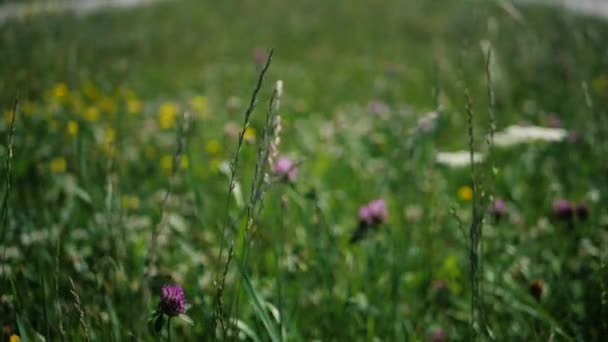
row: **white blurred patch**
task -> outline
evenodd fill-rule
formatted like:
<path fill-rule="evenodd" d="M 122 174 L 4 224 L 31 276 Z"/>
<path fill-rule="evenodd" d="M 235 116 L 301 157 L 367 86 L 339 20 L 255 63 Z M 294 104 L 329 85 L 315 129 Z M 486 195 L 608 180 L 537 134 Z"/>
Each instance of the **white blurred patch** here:
<path fill-rule="evenodd" d="M 565 129 L 536 126 L 522 126 L 514 125 L 506 128 L 505 130 L 495 133 L 494 138 L 494 146 L 507 147 L 519 144 L 541 141 L 548 142 L 556 142 L 564 140 L 567 137 L 568 133 Z"/>
<path fill-rule="evenodd" d="M 436 161 L 437 163 L 451 167 L 462 167 L 469 166 L 471 160 L 470 151 L 466 150 L 461 151 L 447 152 L 438 152 L 436 156 Z M 484 159 L 484 155 L 480 153 L 475 152 L 473 155 L 473 163 L 481 163 Z"/>

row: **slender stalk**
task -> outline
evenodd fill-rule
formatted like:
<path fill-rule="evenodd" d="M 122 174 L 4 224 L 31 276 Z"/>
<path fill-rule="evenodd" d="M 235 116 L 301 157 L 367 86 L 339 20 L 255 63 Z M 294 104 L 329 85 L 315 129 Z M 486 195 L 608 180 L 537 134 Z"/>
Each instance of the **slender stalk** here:
<path fill-rule="evenodd" d="M 481 252 L 480 243 L 482 235 L 483 213 L 480 209 L 480 186 L 477 171 L 474 160 L 474 147 L 475 145 L 472 101 L 468 89 L 465 89 L 465 103 L 467 115 L 470 159 L 470 169 L 472 184 L 473 194 L 471 210 L 471 221 L 469 229 L 469 252 L 470 272 L 471 294 L 471 309 L 470 328 L 473 341 L 479 338 L 480 327 L 483 326 L 481 319 L 483 319 L 481 312 L 482 308 L 482 300 L 480 288 L 481 276 L 481 263 L 482 259 Z"/>
<path fill-rule="evenodd" d="M 0 233 L 0 242 L 3 246 L 2 257 L 1 261 L 2 265 L 1 273 L 4 281 L 6 274 L 5 264 L 7 244 L 5 240 L 8 233 L 8 204 L 12 188 L 12 170 L 13 152 L 14 142 L 15 124 L 18 111 L 18 97 L 16 97 L 13 106 L 12 114 L 7 144 L 8 148 L 8 156 L 6 160 L 5 183 L 5 190 L 2 202 L 2 207 L 0 212 L 2 225 L 2 230 Z M 5 293 L 4 289 L 0 286 L 0 293 Z"/>
<path fill-rule="evenodd" d="M 274 50 L 275 49 L 271 49 L 264 66 L 260 73 L 255 87 L 252 93 L 249 105 L 245 111 L 244 120 L 238 138 L 238 142 L 235 150 L 233 162 L 230 165 L 231 172 L 228 190 L 226 200 L 225 223 L 222 228 L 220 233 L 222 236 L 218 260 L 222 259 L 226 245 L 225 240 L 226 228 L 230 227 L 231 233 L 235 234 L 234 229 L 234 224 L 230 216 L 230 211 L 233 193 L 236 186 L 237 171 L 240 158 L 240 152 L 243 145 L 245 132 L 249 126 L 252 113 L 256 105 L 258 94 L 262 86 L 266 73 L 269 68 Z M 235 242 L 234 236 L 230 241 L 227 258 L 222 271 L 216 282 L 217 292 L 216 290 L 214 317 L 211 330 L 215 332 L 215 328 L 219 322 L 225 337 L 228 328 L 225 316 L 223 300 L 223 293 L 225 289 L 225 283 L 230 264 L 234 256 Z M 248 217 L 247 225 L 251 224 Z"/>

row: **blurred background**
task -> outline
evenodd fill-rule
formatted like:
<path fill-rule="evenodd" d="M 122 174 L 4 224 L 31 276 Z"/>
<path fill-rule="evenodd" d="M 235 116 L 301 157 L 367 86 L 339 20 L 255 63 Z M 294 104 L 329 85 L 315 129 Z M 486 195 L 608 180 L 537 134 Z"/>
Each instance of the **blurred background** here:
<path fill-rule="evenodd" d="M 1 147 L 0 340 L 147 340 L 157 337 L 180 340 L 352 340 L 439 341 L 480 339 L 557 341 L 566 340 L 602 341 L 608 338 L 608 139 L 608 2 L 599 0 L 514 1 L 506 0 L 371 0 L 299 1 L 89 0 L 71 1 L 1 0 L 0 5 L 0 129 Z M 176 284 L 184 288 L 188 316 L 159 322 L 159 315 L 170 318 L 162 285 Z M 264 75 L 251 116 L 246 116 L 260 73 Z M 380 202 L 383 211 L 368 217 Z"/>

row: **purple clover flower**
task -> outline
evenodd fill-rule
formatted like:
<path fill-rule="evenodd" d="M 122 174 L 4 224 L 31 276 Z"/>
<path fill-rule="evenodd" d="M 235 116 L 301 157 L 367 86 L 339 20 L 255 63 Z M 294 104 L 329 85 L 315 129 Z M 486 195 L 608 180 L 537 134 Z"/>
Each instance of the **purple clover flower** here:
<path fill-rule="evenodd" d="M 431 341 L 434 342 L 442 342 L 447 340 L 447 337 L 445 332 L 440 328 L 438 328 L 433 331 L 431 335 Z"/>
<path fill-rule="evenodd" d="M 370 228 L 374 228 L 386 222 L 388 217 L 388 211 L 384 199 L 376 199 L 360 207 L 358 214 L 359 226 L 351 238 L 350 242 L 355 243 L 361 239 L 369 232 Z"/>
<path fill-rule="evenodd" d="M 498 220 L 506 215 L 507 211 L 506 205 L 503 199 L 496 199 L 493 204 L 490 205 L 490 212 L 494 217 L 497 221 Z"/>
<path fill-rule="evenodd" d="M 359 221 L 368 225 L 375 225 L 380 224 L 386 222 L 388 215 L 385 201 L 382 199 L 376 199 L 363 206 L 359 210 Z"/>
<path fill-rule="evenodd" d="M 291 183 L 295 182 L 298 174 L 298 170 L 292 160 L 286 157 L 280 157 L 276 162 L 272 171 L 283 180 Z"/>
<path fill-rule="evenodd" d="M 159 312 L 168 316 L 173 317 L 185 313 L 186 309 L 186 305 L 185 294 L 181 286 L 177 285 L 166 285 L 162 287 L 160 297 L 160 301 L 158 309 Z"/>
<path fill-rule="evenodd" d="M 560 220 L 570 221 L 573 217 L 574 211 L 574 207 L 573 203 L 566 199 L 557 199 L 553 204 L 553 213 L 554 217 Z"/>

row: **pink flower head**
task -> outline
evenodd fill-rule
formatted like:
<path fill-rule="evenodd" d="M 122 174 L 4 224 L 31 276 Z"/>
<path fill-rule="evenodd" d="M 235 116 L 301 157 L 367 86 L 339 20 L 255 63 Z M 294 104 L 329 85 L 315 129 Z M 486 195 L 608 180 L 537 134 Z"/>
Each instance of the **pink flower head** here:
<path fill-rule="evenodd" d="M 368 225 L 372 225 L 379 224 L 386 222 L 388 214 L 385 201 L 382 199 L 378 199 L 370 202 L 359 209 L 359 221 Z"/>
<path fill-rule="evenodd" d="M 162 287 L 161 291 L 159 307 L 159 311 L 164 314 L 170 317 L 185 313 L 186 309 L 186 305 L 185 294 L 181 286 L 177 285 L 166 285 Z"/>
<path fill-rule="evenodd" d="M 553 204 L 553 214 L 556 218 L 561 220 L 570 221 L 573 217 L 575 209 L 573 203 L 566 199 L 557 199 Z"/>
<path fill-rule="evenodd" d="M 490 213 L 497 219 L 499 219 L 506 215 L 507 211 L 505 202 L 501 199 L 496 199 L 492 205 L 491 203 L 490 209 Z"/>
<path fill-rule="evenodd" d="M 291 183 L 295 182 L 298 174 L 298 170 L 296 166 L 290 158 L 284 157 L 280 157 L 276 162 L 274 166 L 273 172 L 283 180 Z"/>
<path fill-rule="evenodd" d="M 434 330 L 431 335 L 431 341 L 434 342 L 442 342 L 447 340 L 447 337 L 444 331 L 440 328 Z"/>

